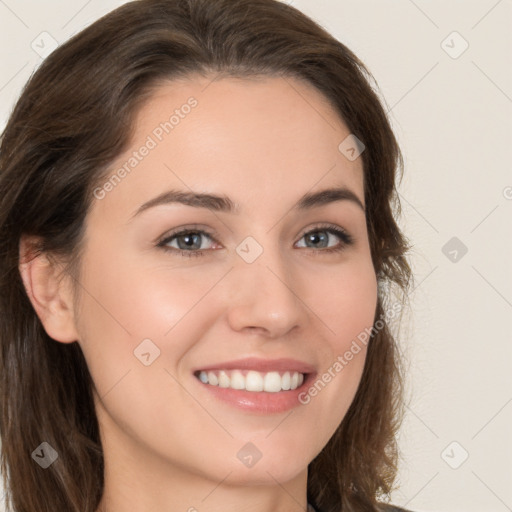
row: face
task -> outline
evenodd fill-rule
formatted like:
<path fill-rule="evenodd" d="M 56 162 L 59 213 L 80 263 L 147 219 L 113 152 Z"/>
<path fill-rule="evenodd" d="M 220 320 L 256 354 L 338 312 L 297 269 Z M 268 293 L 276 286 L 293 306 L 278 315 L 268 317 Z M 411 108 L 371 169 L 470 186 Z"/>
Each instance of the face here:
<path fill-rule="evenodd" d="M 367 352 L 362 344 L 349 360 L 345 355 L 359 334 L 373 325 L 377 296 L 377 286 L 365 222 L 362 159 L 348 160 L 337 147 L 351 133 L 318 91 L 298 80 L 268 77 L 255 80 L 227 78 L 217 81 L 198 78 L 161 85 L 138 114 L 135 134 L 129 149 L 112 164 L 110 177 L 96 189 L 94 202 L 86 221 L 85 250 L 81 265 L 80 307 L 75 313 L 77 333 L 95 386 L 96 409 L 106 453 L 129 452 L 129 460 L 196 477 L 247 485 L 284 482 L 305 473 L 308 463 L 320 452 L 342 420 L 357 390 Z M 337 193 L 318 194 L 329 189 L 338 189 Z"/>

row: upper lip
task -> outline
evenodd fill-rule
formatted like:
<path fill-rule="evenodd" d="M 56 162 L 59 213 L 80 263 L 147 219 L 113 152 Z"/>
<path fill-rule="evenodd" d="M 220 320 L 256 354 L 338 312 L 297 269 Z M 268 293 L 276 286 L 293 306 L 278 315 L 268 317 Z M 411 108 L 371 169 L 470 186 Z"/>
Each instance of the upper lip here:
<path fill-rule="evenodd" d="M 230 370 L 234 369 L 251 370 L 262 372 L 279 371 L 294 371 L 305 374 L 315 372 L 315 368 L 310 364 L 290 358 L 268 359 L 253 357 L 238 359 L 214 364 L 198 368 L 194 372 L 202 371 L 223 370 L 223 369 Z"/>

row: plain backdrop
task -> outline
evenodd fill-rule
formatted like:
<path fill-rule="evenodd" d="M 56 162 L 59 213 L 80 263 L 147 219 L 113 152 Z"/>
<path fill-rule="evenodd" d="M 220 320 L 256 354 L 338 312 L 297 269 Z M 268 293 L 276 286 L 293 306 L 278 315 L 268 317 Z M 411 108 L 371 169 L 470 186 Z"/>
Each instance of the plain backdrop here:
<path fill-rule="evenodd" d="M 360 57 L 375 76 L 405 157 L 405 176 L 399 188 L 403 213 L 399 222 L 413 246 L 410 256 L 417 284 L 410 297 L 412 306 L 399 339 L 408 367 L 408 389 L 410 403 L 399 439 L 402 456 L 399 471 L 399 488 L 393 495 L 393 502 L 417 512 L 502 512 L 512 509 L 512 280 L 511 276 L 512 160 L 512 0 L 449 1 L 405 0 L 294 0 L 290 3 L 316 20 Z M 124 2 L 111 0 L 0 0 L 0 126 L 2 130 L 21 89 L 48 49 L 64 40 Z"/>

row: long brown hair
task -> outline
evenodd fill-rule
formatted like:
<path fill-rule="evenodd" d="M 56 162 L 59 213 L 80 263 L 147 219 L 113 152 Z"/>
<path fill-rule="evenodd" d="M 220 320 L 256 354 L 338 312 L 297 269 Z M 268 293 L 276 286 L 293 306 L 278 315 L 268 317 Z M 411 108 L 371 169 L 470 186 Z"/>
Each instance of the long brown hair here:
<path fill-rule="evenodd" d="M 380 328 L 372 330 L 364 371 L 355 399 L 333 437 L 308 468 L 308 500 L 325 512 L 376 511 L 379 497 L 386 497 L 392 489 L 397 468 L 398 452 L 395 436 L 403 415 L 403 378 L 401 360 L 386 315 L 393 287 L 402 292 L 403 302 L 412 276 L 406 259 L 407 243 L 394 218 L 400 211 L 395 181 L 404 164 L 385 111 L 373 86 L 376 82 L 360 60 L 347 48 L 301 12 L 277 0 L 141 0 L 125 4 L 92 24 L 55 50 L 28 81 L 2 135 L 0 149 L 0 416 L 1 458 L 8 504 L 17 512 L 95 512 L 103 491 L 103 455 L 92 395 L 92 381 L 78 342 L 63 345 L 48 336 L 30 302 L 19 273 L 21 235 L 34 235 L 40 242 L 33 251 L 66 258 L 69 273 L 78 280 L 84 221 L 94 199 L 92 190 L 104 181 L 108 166 L 129 145 L 136 113 L 152 89 L 160 83 L 193 74 L 246 77 L 264 75 L 300 78 L 314 85 L 328 99 L 352 133 L 365 144 L 363 158 L 366 215 L 372 259 L 379 284 L 379 297 L 375 320 L 381 320 Z M 57 448 L 59 458 L 46 470 L 35 463 L 30 454 L 44 441 Z"/>

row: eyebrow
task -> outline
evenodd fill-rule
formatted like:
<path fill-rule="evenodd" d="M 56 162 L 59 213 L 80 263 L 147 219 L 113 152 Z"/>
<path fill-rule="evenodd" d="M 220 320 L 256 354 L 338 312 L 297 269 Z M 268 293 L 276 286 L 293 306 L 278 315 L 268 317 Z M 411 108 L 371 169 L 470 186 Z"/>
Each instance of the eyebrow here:
<path fill-rule="evenodd" d="M 132 216 L 130 220 L 147 210 L 154 207 L 166 204 L 176 203 L 199 208 L 205 208 L 212 211 L 239 214 L 240 210 L 240 205 L 233 202 L 228 196 L 175 190 L 169 190 L 151 199 L 140 206 Z M 365 213 L 365 208 L 362 202 L 356 194 L 348 188 L 342 187 L 332 188 L 312 193 L 307 193 L 299 199 L 292 209 L 300 211 L 322 206 L 337 201 L 349 201 L 358 205 Z"/>

